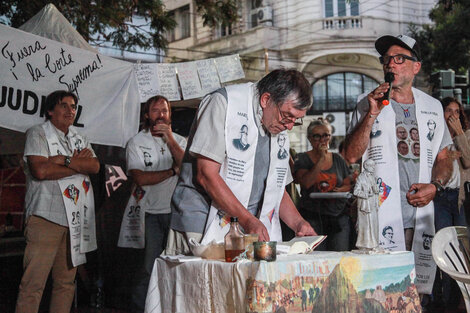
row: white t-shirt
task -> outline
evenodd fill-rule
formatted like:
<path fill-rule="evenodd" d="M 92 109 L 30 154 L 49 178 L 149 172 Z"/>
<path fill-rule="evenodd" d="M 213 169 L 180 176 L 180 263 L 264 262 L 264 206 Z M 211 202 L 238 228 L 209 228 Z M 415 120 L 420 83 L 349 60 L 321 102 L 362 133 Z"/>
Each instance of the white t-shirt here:
<path fill-rule="evenodd" d="M 150 171 L 161 171 L 170 169 L 173 164 L 173 158 L 169 148 L 162 138 L 158 137 L 152 137 L 154 145 L 153 149 L 157 155 L 150 155 L 155 153 L 149 152 L 151 147 L 146 147 L 148 140 L 142 140 L 146 137 L 151 136 L 147 130 L 143 130 L 130 139 L 127 145 L 126 150 L 127 171 L 133 170 Z M 177 182 L 178 176 L 173 176 L 155 185 L 145 186 L 146 192 L 145 202 L 141 205 L 146 208 L 146 212 L 152 214 L 162 214 L 171 212 L 170 205 L 170 201 Z M 173 132 L 173 136 L 181 148 L 185 151 L 187 142 L 185 138 Z M 142 154 L 145 157 L 142 159 Z"/>
<path fill-rule="evenodd" d="M 33 177 L 30 171 L 27 160 L 27 156 L 40 156 L 48 158 L 51 154 L 42 124 L 31 127 L 27 132 L 24 155 L 23 159 L 25 163 L 24 171 L 26 176 L 26 188 L 25 203 L 26 217 L 33 215 L 39 216 L 47 220 L 60 225 L 68 227 L 68 223 L 62 194 L 57 180 L 38 180 Z M 67 155 L 72 155 L 75 148 L 70 143 L 69 136 L 65 134 L 57 128 L 53 127 L 59 140 L 66 151 Z M 90 143 L 86 138 L 82 136 L 85 142 L 82 144 L 92 152 L 94 157 L 96 157 Z"/>

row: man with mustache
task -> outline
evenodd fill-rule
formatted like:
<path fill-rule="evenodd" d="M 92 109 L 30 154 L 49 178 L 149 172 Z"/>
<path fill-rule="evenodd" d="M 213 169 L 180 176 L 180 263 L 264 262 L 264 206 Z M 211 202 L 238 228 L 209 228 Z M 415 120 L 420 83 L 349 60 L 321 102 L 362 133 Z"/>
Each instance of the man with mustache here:
<path fill-rule="evenodd" d="M 144 263 L 136 274 L 132 298 L 132 312 L 143 312 L 145 307 L 145 301 L 150 277 L 155 259 L 160 255 L 166 244 L 171 215 L 170 200 L 177 182 L 181 163 L 186 145 L 186 139 L 171 130 L 171 109 L 170 102 L 164 96 L 154 96 L 147 100 L 143 107 L 144 117 L 144 129 L 128 141 L 126 149 L 127 170 L 129 175 L 132 176 L 136 188 L 141 188 L 144 196 L 138 200 L 131 197 L 128 204 L 128 209 L 137 203 L 141 208 L 139 216 L 135 216 L 143 228 L 138 230 L 136 234 L 126 238 L 139 238 L 141 245 L 137 246 L 128 245 L 120 239 L 119 245 L 125 247 L 145 248 Z M 127 220 L 125 213 L 121 230 L 121 237 L 125 234 L 127 229 L 135 229 L 135 225 L 128 228 L 124 227 Z"/>

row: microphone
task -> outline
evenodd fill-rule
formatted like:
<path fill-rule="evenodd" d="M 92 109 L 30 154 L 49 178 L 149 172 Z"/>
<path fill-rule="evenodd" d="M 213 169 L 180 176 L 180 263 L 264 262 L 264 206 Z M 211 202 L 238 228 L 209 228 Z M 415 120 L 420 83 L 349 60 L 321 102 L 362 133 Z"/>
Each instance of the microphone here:
<path fill-rule="evenodd" d="M 390 104 L 390 96 L 392 88 L 392 83 L 394 80 L 394 74 L 391 72 L 387 72 L 385 75 L 384 80 L 385 78 L 385 82 L 388 82 L 390 86 L 386 93 L 384 95 L 382 102 L 383 105 L 387 105 Z"/>

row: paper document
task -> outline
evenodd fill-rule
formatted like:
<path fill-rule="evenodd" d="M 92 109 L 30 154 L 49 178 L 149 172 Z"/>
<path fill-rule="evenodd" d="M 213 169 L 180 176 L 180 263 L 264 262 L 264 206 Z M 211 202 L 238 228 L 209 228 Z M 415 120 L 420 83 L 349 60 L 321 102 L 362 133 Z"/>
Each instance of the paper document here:
<path fill-rule="evenodd" d="M 311 252 L 324 240 L 325 240 L 326 236 L 306 236 L 304 237 L 296 237 L 291 240 L 287 242 L 282 242 L 277 244 L 277 250 L 282 254 L 307 254 Z"/>
<path fill-rule="evenodd" d="M 203 258 L 194 256 L 178 255 L 171 256 L 167 255 L 161 255 L 160 257 L 165 260 L 172 262 L 181 263 L 185 262 L 203 260 L 201 259 Z"/>

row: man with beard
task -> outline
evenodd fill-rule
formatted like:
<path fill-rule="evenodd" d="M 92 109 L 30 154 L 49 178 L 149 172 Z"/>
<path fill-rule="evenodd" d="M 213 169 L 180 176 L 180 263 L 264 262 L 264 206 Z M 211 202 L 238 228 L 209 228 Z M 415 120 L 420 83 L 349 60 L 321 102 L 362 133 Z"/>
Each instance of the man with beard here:
<path fill-rule="evenodd" d="M 142 249 L 145 245 L 145 255 L 143 267 L 138 270 L 132 297 L 133 312 L 143 312 L 149 281 L 155 258 L 160 255 L 166 243 L 170 222 L 170 200 L 176 185 L 180 167 L 186 144 L 185 138 L 171 131 L 171 110 L 170 103 L 164 96 L 154 96 L 147 100 L 143 109 L 145 121 L 143 130 L 129 140 L 126 150 L 127 169 L 128 173 L 132 177 L 137 188 L 141 188 L 144 192 L 143 197 L 137 201 L 141 208 L 142 219 L 143 229 L 138 230 L 138 234 L 145 234 L 145 241 L 141 235 Z M 128 207 L 134 204 L 131 196 Z M 122 227 L 121 233 L 131 229 Z M 131 234 L 125 238 L 137 238 Z M 121 246 L 137 247 L 125 244 Z"/>

